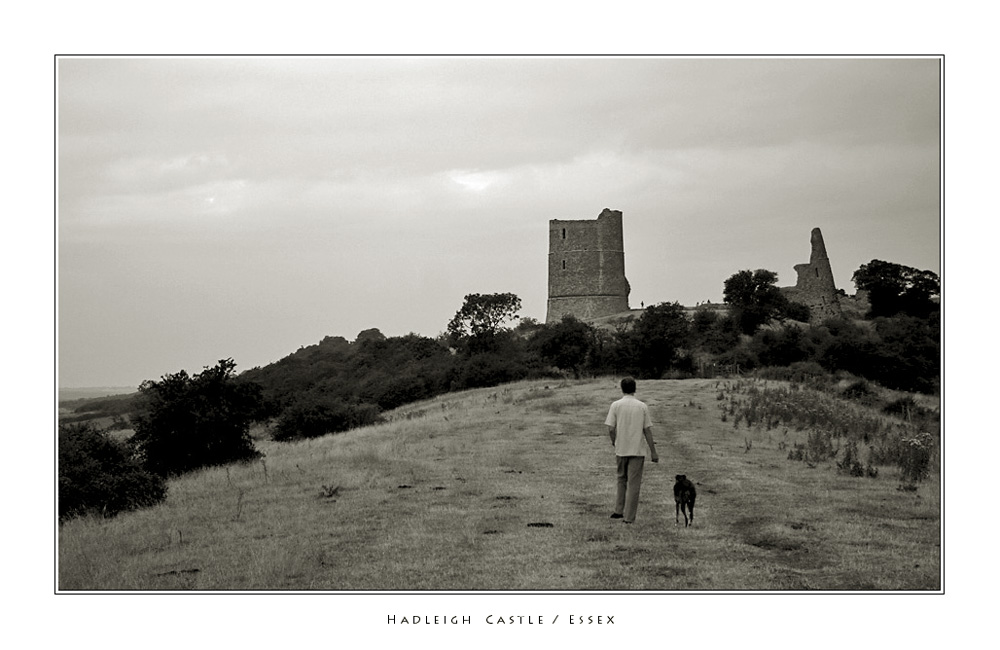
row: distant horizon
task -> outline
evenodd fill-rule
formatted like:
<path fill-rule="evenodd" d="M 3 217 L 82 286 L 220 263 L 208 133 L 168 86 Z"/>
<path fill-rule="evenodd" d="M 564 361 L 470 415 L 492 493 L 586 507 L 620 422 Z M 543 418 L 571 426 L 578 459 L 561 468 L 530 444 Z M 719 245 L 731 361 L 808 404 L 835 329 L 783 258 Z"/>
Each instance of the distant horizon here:
<path fill-rule="evenodd" d="M 138 391 L 138 385 L 136 386 L 57 386 L 60 401 L 93 397 L 97 398 L 125 394 Z M 64 396 L 63 393 L 74 393 L 74 392 L 82 394 L 79 396 Z"/>

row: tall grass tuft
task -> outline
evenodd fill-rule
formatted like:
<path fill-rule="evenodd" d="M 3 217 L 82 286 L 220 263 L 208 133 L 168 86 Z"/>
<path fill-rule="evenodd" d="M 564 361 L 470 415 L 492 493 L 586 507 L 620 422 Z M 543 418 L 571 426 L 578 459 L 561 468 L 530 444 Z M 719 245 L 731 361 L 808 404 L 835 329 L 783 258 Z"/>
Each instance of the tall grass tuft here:
<path fill-rule="evenodd" d="M 938 447 L 937 437 L 926 432 L 931 416 L 929 410 L 916 407 L 912 397 L 903 397 L 880 409 L 876 408 L 875 390 L 868 382 L 858 381 L 839 394 L 832 388 L 822 390 L 795 383 L 789 384 L 752 378 L 725 382 L 720 393 L 721 420 L 725 422 L 733 416 L 735 426 L 742 422 L 748 427 L 769 431 L 781 425 L 805 433 L 805 443 L 795 443 L 788 455 L 789 459 L 817 463 L 837 459 L 838 470 L 853 476 L 878 476 L 877 466 L 897 466 L 904 482 L 913 483 L 927 478 Z"/>

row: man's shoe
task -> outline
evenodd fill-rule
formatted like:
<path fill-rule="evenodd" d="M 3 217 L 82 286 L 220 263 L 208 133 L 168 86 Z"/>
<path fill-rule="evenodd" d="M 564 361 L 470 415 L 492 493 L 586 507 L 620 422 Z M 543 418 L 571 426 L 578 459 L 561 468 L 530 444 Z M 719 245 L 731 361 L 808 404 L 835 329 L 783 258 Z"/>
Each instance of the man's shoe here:
<path fill-rule="evenodd" d="M 623 518 L 623 514 L 616 513 L 612 513 L 610 517 L 612 519 L 619 519 Z"/>

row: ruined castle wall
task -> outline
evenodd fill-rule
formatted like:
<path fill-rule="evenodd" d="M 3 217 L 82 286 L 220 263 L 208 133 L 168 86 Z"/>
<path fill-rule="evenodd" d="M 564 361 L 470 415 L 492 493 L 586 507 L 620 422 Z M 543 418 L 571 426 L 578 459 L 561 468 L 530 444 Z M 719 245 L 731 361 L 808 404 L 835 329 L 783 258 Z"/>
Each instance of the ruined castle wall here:
<path fill-rule="evenodd" d="M 819 228 L 814 228 L 811 232 L 811 251 L 809 264 L 795 264 L 794 269 L 798 275 L 795 287 L 784 288 L 783 291 L 789 300 L 807 305 L 811 312 L 811 321 L 816 322 L 829 318 L 842 316 L 842 310 L 822 234 Z"/>
<path fill-rule="evenodd" d="M 558 322 L 567 313 L 582 319 L 594 318 L 615 314 L 628 310 L 629 283 L 625 277 L 622 212 L 605 209 L 596 220 L 550 220 L 548 304 L 546 323 Z"/>

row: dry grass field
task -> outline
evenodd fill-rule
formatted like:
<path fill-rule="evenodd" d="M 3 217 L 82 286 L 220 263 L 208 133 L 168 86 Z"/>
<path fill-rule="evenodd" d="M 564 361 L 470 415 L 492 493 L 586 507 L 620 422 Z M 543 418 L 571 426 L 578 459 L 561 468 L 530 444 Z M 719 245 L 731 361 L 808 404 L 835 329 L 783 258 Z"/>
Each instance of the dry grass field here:
<path fill-rule="evenodd" d="M 603 422 L 610 403 L 621 395 L 613 379 L 575 382 L 536 381 L 454 394 L 393 411 L 387 424 L 295 443 L 258 442 L 264 461 L 205 470 L 171 481 L 168 499 L 159 506 L 109 519 L 80 519 L 61 525 L 58 535 L 58 590 L 130 590 L 537 591 L 932 591 L 941 590 L 941 478 L 936 466 L 916 490 L 901 490 L 896 467 L 881 467 L 877 479 L 839 474 L 834 462 L 810 463 L 788 460 L 788 449 L 808 436 L 807 430 L 751 428 L 720 419 L 718 380 L 641 381 L 637 396 L 650 404 L 661 462 L 647 464 L 637 522 L 631 527 L 609 518 L 614 495 L 614 456 Z M 698 497 L 694 527 L 674 524 L 673 476 L 681 472 L 697 483 Z"/>

